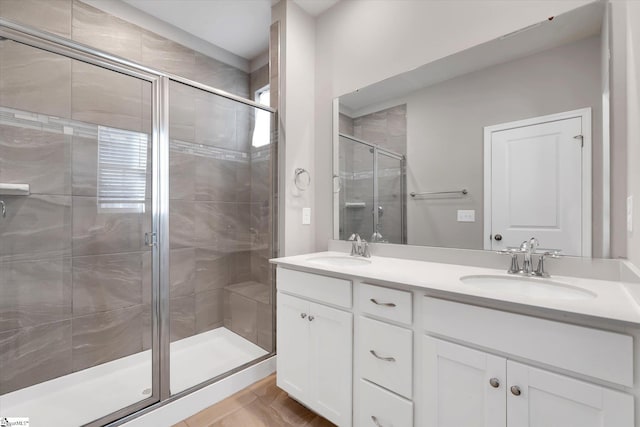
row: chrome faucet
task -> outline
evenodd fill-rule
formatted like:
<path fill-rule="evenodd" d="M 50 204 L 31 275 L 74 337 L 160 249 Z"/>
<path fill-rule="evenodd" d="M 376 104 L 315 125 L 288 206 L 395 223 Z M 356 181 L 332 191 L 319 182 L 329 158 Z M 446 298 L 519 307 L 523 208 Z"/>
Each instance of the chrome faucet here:
<path fill-rule="evenodd" d="M 507 273 L 512 274 L 518 274 L 528 276 L 549 277 L 549 275 L 544 269 L 544 261 L 546 257 L 556 258 L 560 258 L 559 251 L 547 251 L 543 253 L 537 254 L 537 250 L 539 246 L 538 240 L 534 237 L 529 240 L 523 241 L 519 248 L 520 249 L 513 248 L 502 250 L 497 253 L 502 254 L 511 255 L 511 263 Z M 533 265 L 533 255 L 539 255 L 537 267 L 534 272 Z M 519 267 L 517 254 L 523 254 L 523 263 L 522 268 Z"/>
<path fill-rule="evenodd" d="M 365 240 L 360 237 L 358 233 L 353 233 L 348 240 L 352 242 L 352 246 L 350 256 L 362 256 L 368 258 L 372 257 L 371 256 L 368 244 Z"/>

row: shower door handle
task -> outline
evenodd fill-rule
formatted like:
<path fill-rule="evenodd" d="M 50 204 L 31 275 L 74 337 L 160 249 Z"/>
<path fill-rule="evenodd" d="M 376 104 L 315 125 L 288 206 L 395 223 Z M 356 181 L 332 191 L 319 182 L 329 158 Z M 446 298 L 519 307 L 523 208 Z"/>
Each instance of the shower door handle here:
<path fill-rule="evenodd" d="M 152 247 L 157 246 L 157 233 L 153 232 L 146 232 L 145 235 L 145 246 Z"/>

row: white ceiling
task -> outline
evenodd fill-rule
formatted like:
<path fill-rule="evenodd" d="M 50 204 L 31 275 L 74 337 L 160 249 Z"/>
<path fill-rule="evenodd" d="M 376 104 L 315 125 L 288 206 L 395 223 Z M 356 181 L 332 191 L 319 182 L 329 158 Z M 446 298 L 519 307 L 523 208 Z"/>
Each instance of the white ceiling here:
<path fill-rule="evenodd" d="M 308 13 L 313 16 L 318 16 L 338 2 L 340 0 L 292 0 Z"/>
<path fill-rule="evenodd" d="M 222 48 L 248 60 L 254 59 L 268 49 L 269 27 L 271 23 L 271 6 L 279 0 L 121 0 L 124 2 L 144 12 L 183 30 L 197 37 Z M 312 16 L 317 16 L 340 0 L 292 0 Z"/>

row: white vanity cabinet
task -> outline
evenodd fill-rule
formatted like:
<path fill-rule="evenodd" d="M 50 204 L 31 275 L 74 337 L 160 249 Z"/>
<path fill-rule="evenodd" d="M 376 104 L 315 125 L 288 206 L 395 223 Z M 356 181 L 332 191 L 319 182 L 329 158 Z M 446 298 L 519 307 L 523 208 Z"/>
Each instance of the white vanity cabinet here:
<path fill-rule="evenodd" d="M 632 396 L 609 388 L 537 368 L 486 352 L 453 343 L 423 334 L 423 373 L 425 426 L 432 427 L 478 426 L 482 427 L 634 427 L 634 404 Z M 545 364 L 608 379 L 614 379 L 621 385 L 632 381 L 632 352 L 631 337 L 625 335 L 467 305 L 449 301 L 425 298 L 424 325 L 427 331 L 452 339 L 468 342 L 497 351 L 507 350 L 515 357 L 524 356 L 535 362 L 543 360 Z M 558 341 L 558 329 L 560 333 L 569 332 L 562 344 L 553 345 Z M 586 360 L 591 364 L 592 370 L 577 360 Z M 571 366 L 570 359 L 577 361 Z"/>
<path fill-rule="evenodd" d="M 301 271 L 278 267 L 277 352 L 277 384 L 294 398 L 341 427 L 413 427 L 640 427 L 634 414 L 635 400 L 640 398 L 637 365 L 639 346 L 637 328 L 589 321 L 577 325 L 558 315 L 537 317 L 537 311 L 511 312 L 514 306 L 484 307 L 467 298 L 467 303 L 450 300 L 451 296 L 400 283 L 396 286 L 386 278 L 382 285 L 373 278 L 352 277 L 354 281 L 330 276 L 329 271 L 316 274 Z"/>
<path fill-rule="evenodd" d="M 424 408 L 427 415 L 426 426 L 431 427 L 588 427 L 633 426 L 633 398 L 629 395 L 600 386 L 535 368 L 500 357 L 428 336 L 423 336 L 425 401 Z"/>
<path fill-rule="evenodd" d="M 277 385 L 294 398 L 339 426 L 351 427 L 352 413 L 352 376 L 353 316 L 351 312 L 327 305 L 351 306 L 351 285 L 350 281 L 278 268 L 277 323 Z M 305 292 L 310 282 L 318 287 L 310 292 Z"/>

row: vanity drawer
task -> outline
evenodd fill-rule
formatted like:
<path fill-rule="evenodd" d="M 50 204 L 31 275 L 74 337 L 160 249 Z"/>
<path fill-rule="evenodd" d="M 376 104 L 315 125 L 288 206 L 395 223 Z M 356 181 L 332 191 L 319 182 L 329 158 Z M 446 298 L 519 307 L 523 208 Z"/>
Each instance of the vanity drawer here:
<path fill-rule="evenodd" d="M 362 311 L 371 315 L 404 324 L 410 325 L 412 321 L 412 294 L 411 292 L 366 284 L 360 284 L 358 301 Z"/>
<path fill-rule="evenodd" d="M 358 358 L 357 362 L 361 367 L 361 376 L 366 379 L 410 399 L 412 395 L 412 331 L 368 318 L 360 317 L 359 327 Z"/>
<path fill-rule="evenodd" d="M 364 380 L 360 380 L 360 391 L 358 399 L 358 413 L 354 419 L 356 427 L 383 426 L 397 426 L 408 427 L 413 426 L 413 406 L 411 402 L 390 392 L 380 388 Z"/>
<path fill-rule="evenodd" d="M 633 387 L 633 340 L 631 336 L 607 331 L 491 309 L 429 297 L 425 297 L 423 303 L 423 326 L 428 332 L 520 357 L 629 387 Z"/>
<path fill-rule="evenodd" d="M 277 267 L 277 289 L 283 292 L 326 303 L 345 308 L 351 308 L 352 304 L 352 282 L 348 280 L 282 268 L 283 267 Z"/>

